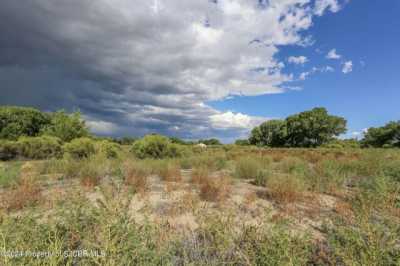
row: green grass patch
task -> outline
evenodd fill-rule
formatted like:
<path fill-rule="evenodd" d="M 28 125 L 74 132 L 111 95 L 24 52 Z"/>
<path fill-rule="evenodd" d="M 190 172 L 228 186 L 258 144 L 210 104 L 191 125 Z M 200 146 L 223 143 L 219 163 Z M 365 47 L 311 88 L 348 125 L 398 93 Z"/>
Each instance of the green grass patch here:
<path fill-rule="evenodd" d="M 8 163 L 2 162 L 4 163 L 0 163 L 0 187 L 8 187 L 17 182 L 20 174 L 20 171 L 22 164 L 21 162 L 6 162 Z"/>

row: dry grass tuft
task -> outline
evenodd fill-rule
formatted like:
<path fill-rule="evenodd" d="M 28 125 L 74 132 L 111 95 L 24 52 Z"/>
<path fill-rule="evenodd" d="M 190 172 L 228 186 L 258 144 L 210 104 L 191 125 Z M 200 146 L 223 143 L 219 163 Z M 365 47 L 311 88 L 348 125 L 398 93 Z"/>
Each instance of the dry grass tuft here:
<path fill-rule="evenodd" d="M 183 194 L 180 200 L 180 204 L 184 210 L 194 212 L 197 208 L 200 202 L 199 196 L 195 193 L 194 193 L 192 189 L 190 189 L 184 194 Z"/>
<path fill-rule="evenodd" d="M 172 182 L 178 182 L 182 181 L 181 170 L 180 165 L 176 162 L 161 162 L 159 166 L 157 167 L 156 172 L 163 181 Z"/>
<path fill-rule="evenodd" d="M 348 222 L 350 222 L 354 220 L 354 213 L 351 204 L 347 203 L 349 202 L 341 201 L 337 201 L 334 207 L 334 211 L 340 216 Z"/>
<path fill-rule="evenodd" d="M 126 185 L 131 186 L 135 189 L 135 191 L 141 194 L 145 194 L 148 190 L 149 189 L 149 185 L 148 176 L 150 171 L 149 171 L 147 167 L 143 165 L 133 161 L 128 161 L 123 163 L 123 169 L 124 181 Z"/>
<path fill-rule="evenodd" d="M 286 204 L 292 203 L 297 201 L 301 201 L 304 197 L 304 184 L 300 179 L 295 176 L 287 175 L 283 175 L 269 180 L 267 186 L 268 190 L 267 191 L 267 196 L 272 199 L 279 203 Z"/>
<path fill-rule="evenodd" d="M 33 177 L 29 176 L 27 177 L 22 177 L 15 188 L 4 192 L 1 198 L 1 207 L 9 211 L 16 210 L 20 210 L 26 207 L 35 205 L 41 201 L 43 197 L 42 197 L 40 185 L 38 183 Z"/>
<path fill-rule="evenodd" d="M 209 177 L 205 179 L 203 179 L 201 184 L 200 185 L 200 196 L 203 200 L 217 202 L 222 202 L 228 198 L 231 190 L 231 181 L 229 177 L 225 176 L 221 176 L 219 177 Z"/>
<path fill-rule="evenodd" d="M 194 169 L 193 170 L 191 174 L 191 182 L 195 184 L 199 184 L 204 183 L 202 182 L 208 178 L 209 178 L 209 169 L 206 167 L 198 167 Z"/>
<path fill-rule="evenodd" d="M 258 196 L 256 192 L 252 191 L 247 193 L 246 193 L 244 197 L 244 201 L 245 205 L 247 205 L 248 206 L 252 204 L 257 200 Z"/>

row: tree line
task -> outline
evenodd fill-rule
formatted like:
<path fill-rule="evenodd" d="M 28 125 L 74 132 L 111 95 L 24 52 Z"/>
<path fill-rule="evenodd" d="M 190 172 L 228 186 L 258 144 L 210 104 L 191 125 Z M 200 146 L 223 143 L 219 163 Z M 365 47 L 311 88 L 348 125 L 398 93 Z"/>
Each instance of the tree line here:
<path fill-rule="evenodd" d="M 359 141 L 354 139 L 346 140 L 341 140 L 337 137 L 346 132 L 347 122 L 345 118 L 329 114 L 325 108 L 320 107 L 289 116 L 285 119 L 267 121 L 252 129 L 249 138 L 235 141 L 237 145 L 254 145 L 264 147 L 302 147 L 306 148 L 323 147 L 367 147 L 382 148 L 400 147 L 400 121 L 392 121 L 381 127 L 371 127 L 365 133 L 363 139 Z M 2 106 L 0 110 L 0 139 L 15 141 L 22 137 L 29 137 L 48 136 L 55 137 L 65 143 L 77 138 L 88 137 L 97 138 L 91 135 L 80 113 L 76 112 L 70 114 L 62 110 L 55 112 L 42 112 L 33 108 L 10 106 Z M 201 143 L 208 145 L 221 145 L 220 141 L 214 138 L 195 141 L 187 141 L 174 137 L 169 137 L 170 141 L 177 144 L 186 145 Z M 110 138 L 105 139 L 124 145 L 130 145 L 138 139 L 134 137 L 125 137 L 120 139 Z"/>
<path fill-rule="evenodd" d="M 272 147 L 301 147 L 305 148 L 326 147 L 358 147 L 391 148 L 400 147 L 400 121 L 395 122 L 393 121 L 382 127 L 371 127 L 366 131 L 362 140 L 350 139 L 345 140 L 337 139 L 340 135 L 346 133 L 346 126 L 347 122 L 345 118 L 338 116 L 330 115 L 325 108 L 319 107 L 311 110 L 292 115 L 283 120 L 269 120 L 252 129 L 249 139 L 235 141 L 240 145 L 252 145 Z"/>

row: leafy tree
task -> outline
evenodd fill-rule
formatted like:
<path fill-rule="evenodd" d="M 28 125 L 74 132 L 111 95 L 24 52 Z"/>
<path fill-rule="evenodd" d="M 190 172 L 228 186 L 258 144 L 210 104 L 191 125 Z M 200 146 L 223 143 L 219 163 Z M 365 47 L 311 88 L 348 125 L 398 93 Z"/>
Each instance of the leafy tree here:
<path fill-rule="evenodd" d="M 249 140 L 250 143 L 254 145 L 262 146 L 277 147 L 281 147 L 285 145 L 287 132 L 286 125 L 285 121 L 281 120 L 270 120 L 263 123 L 259 126 L 254 128 L 251 133 Z"/>
<path fill-rule="evenodd" d="M 334 137 L 346 132 L 346 120 L 341 117 L 329 115 L 325 108 L 314 108 L 314 109 L 290 116 L 286 118 L 287 136 L 287 145 L 291 147 L 317 147 L 332 140 Z"/>
<path fill-rule="evenodd" d="M 172 143 L 183 145 L 187 145 L 187 142 L 177 137 L 171 137 L 169 138 Z"/>
<path fill-rule="evenodd" d="M 50 125 L 47 126 L 43 131 L 44 134 L 57 137 L 61 139 L 61 140 L 65 142 L 69 142 L 74 139 L 79 138 L 85 137 L 89 136 L 89 132 L 85 124 L 85 121 L 81 119 L 81 115 L 78 111 L 72 114 L 68 114 L 63 111 L 59 111 L 51 114 L 51 120 Z"/>
<path fill-rule="evenodd" d="M 220 141 L 219 140 L 215 138 L 210 138 L 212 139 L 201 139 L 197 142 L 200 143 L 202 143 L 208 145 L 222 145 Z"/>
<path fill-rule="evenodd" d="M 239 139 L 235 141 L 235 145 L 243 146 L 247 146 L 251 144 L 250 143 L 249 140 L 245 139 Z"/>
<path fill-rule="evenodd" d="M 50 123 L 50 117 L 48 114 L 40 112 L 39 110 L 32 108 L 19 107 L 9 106 L 0 107 L 0 138 L 5 139 L 13 140 L 17 140 L 21 136 L 32 136 L 30 137 L 38 136 L 42 128 L 46 126 Z"/>
<path fill-rule="evenodd" d="M 134 137 L 124 137 L 122 138 L 117 140 L 116 142 L 120 144 L 121 145 L 131 145 L 138 139 Z"/>
<path fill-rule="evenodd" d="M 362 141 L 363 146 L 370 147 L 400 147 L 400 121 L 395 122 L 393 121 L 382 127 L 376 127 L 378 128 L 373 127 L 369 128 L 367 132 L 366 132 Z"/>

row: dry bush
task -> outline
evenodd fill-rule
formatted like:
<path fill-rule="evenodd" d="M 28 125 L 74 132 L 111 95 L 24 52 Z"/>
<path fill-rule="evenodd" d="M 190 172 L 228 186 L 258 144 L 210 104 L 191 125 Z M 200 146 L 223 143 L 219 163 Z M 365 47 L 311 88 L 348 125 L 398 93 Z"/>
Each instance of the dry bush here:
<path fill-rule="evenodd" d="M 78 174 L 78 176 L 80 179 L 82 185 L 88 188 L 92 188 L 98 185 L 100 182 L 104 174 L 102 170 L 102 166 L 94 163 L 90 161 L 87 161 L 83 164 L 82 164 Z"/>
<path fill-rule="evenodd" d="M 231 190 L 231 180 L 226 176 L 222 176 L 218 177 L 210 177 L 202 180 L 202 182 L 200 185 L 200 194 L 199 194 L 202 199 L 208 201 L 221 202 L 228 198 Z"/>
<path fill-rule="evenodd" d="M 209 171 L 207 167 L 198 167 L 194 169 L 193 170 L 191 174 L 191 182 L 197 184 L 201 184 L 205 179 L 209 178 Z"/>
<path fill-rule="evenodd" d="M 42 199 L 41 189 L 39 184 L 33 177 L 27 176 L 29 177 L 22 177 L 15 188 L 4 192 L 1 198 L 1 207 L 8 211 L 15 210 L 20 210 L 26 207 L 34 205 L 41 201 Z"/>
<path fill-rule="evenodd" d="M 316 151 L 308 151 L 303 154 L 303 158 L 308 162 L 314 164 L 319 162 L 326 158 L 326 156 L 323 156 L 320 152 Z"/>
<path fill-rule="evenodd" d="M 335 212 L 348 222 L 350 222 L 354 220 L 354 214 L 353 209 L 350 203 L 343 201 L 339 201 L 335 203 L 334 210 Z"/>
<path fill-rule="evenodd" d="M 149 187 L 148 177 L 150 172 L 150 170 L 144 165 L 134 161 L 126 161 L 123 165 L 123 169 L 124 181 L 126 185 L 131 186 L 135 189 L 135 191 L 141 193 L 139 194 L 143 194 L 148 191 Z"/>
<path fill-rule="evenodd" d="M 190 189 L 184 194 L 182 196 L 180 200 L 179 204 L 183 210 L 187 211 L 191 211 L 194 212 L 199 204 L 200 200 L 197 194 L 192 191 L 192 189 Z"/>
<path fill-rule="evenodd" d="M 257 200 L 258 196 L 256 192 L 252 191 L 253 192 L 249 192 L 245 194 L 244 201 L 245 205 L 249 206 L 250 205 L 252 204 Z"/>
<path fill-rule="evenodd" d="M 277 153 L 273 153 L 271 156 L 273 161 L 276 162 L 280 162 L 285 158 L 288 156 L 284 153 L 280 152 L 275 152 Z"/>
<path fill-rule="evenodd" d="M 157 169 L 155 169 L 156 173 L 163 181 L 172 182 L 179 182 L 182 180 L 181 171 L 180 165 L 176 162 L 161 161 L 158 165 Z"/>
<path fill-rule="evenodd" d="M 291 175 L 282 175 L 280 176 L 276 176 L 276 178 L 272 178 L 268 180 L 267 187 L 268 188 L 267 195 L 268 196 L 279 203 L 287 204 L 302 200 L 304 197 L 305 186 L 303 181 L 298 177 Z"/>

